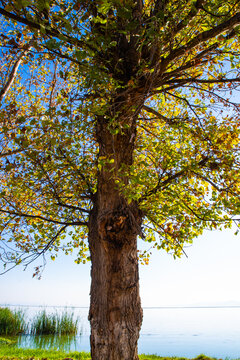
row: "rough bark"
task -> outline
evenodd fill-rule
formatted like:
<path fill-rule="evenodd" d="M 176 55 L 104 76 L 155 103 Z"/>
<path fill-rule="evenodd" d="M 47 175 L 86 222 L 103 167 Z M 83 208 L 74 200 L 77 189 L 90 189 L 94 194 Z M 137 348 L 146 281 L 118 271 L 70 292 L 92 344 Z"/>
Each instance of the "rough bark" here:
<path fill-rule="evenodd" d="M 137 343 L 142 320 L 142 312 L 139 294 L 139 282 L 136 233 L 133 230 L 131 215 L 126 211 L 126 207 L 116 209 L 113 213 L 103 216 L 101 221 L 97 221 L 98 217 L 98 209 L 92 212 L 89 239 L 90 243 L 92 266 L 91 303 L 89 315 L 89 319 L 91 324 L 91 354 L 93 360 L 138 360 Z"/>
<path fill-rule="evenodd" d="M 137 247 L 137 235 L 141 233 L 142 214 L 135 203 L 128 204 L 117 187 L 115 180 L 115 175 L 121 176 L 119 170 L 123 164 L 127 166 L 131 164 L 133 155 L 135 131 L 135 117 L 128 119 L 129 127 L 115 136 L 111 134 L 106 118 L 102 117 L 97 120 L 97 133 L 99 145 L 99 155 L 109 159 L 114 159 L 114 162 L 106 163 L 99 172 L 98 181 L 98 187 L 92 212 L 90 216 L 89 227 L 89 244 L 92 264 L 91 275 L 92 279 L 91 290 L 91 301 L 89 315 L 91 326 L 91 354 L 93 360 L 138 360 L 137 346 L 142 320 L 142 312 L 139 293 L 139 281 Z M 117 123 L 125 122 L 128 116 L 124 116 Z M 128 183 L 123 174 L 122 181 Z"/>

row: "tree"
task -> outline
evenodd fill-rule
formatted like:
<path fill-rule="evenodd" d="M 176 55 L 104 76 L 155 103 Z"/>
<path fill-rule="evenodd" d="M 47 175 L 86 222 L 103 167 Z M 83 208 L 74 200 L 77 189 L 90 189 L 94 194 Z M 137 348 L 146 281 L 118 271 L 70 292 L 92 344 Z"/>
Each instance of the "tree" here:
<path fill-rule="evenodd" d="M 237 225 L 240 209 L 239 106 L 235 99 L 239 85 L 240 23 L 239 1 L 173 0 L 1 0 L 0 13 L 2 17 L 1 42 L 1 168 L 0 203 L 1 235 L 1 257 L 6 271 L 15 264 L 28 264 L 49 251 L 53 260 L 61 248 L 66 253 L 78 248 L 77 262 L 89 260 L 88 246 L 92 265 L 91 304 L 89 314 L 91 326 L 91 352 L 93 360 L 138 360 L 137 345 L 142 319 L 139 289 L 138 260 L 147 263 L 149 254 L 137 251 L 137 236 L 150 242 L 153 247 L 173 252 L 174 256 L 181 256 L 185 242 L 189 243 L 206 228 L 213 229 Z M 35 274 L 39 274 L 41 268 L 37 266 Z"/>

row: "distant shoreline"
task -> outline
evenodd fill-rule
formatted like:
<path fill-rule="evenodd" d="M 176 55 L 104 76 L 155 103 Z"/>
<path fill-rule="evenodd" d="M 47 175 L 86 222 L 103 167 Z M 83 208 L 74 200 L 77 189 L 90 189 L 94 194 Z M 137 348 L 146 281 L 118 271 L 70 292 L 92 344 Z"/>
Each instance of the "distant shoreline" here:
<path fill-rule="evenodd" d="M 240 308 L 240 305 L 195 305 L 197 306 L 191 305 L 193 306 L 149 306 L 143 307 L 143 309 L 213 309 L 236 308 Z M 17 307 L 42 308 L 73 308 L 80 309 L 80 308 L 84 309 L 84 308 L 88 310 L 89 306 L 83 306 L 63 305 L 38 305 L 8 304 L 0 304 L 0 307 L 7 307 L 12 306 Z"/>

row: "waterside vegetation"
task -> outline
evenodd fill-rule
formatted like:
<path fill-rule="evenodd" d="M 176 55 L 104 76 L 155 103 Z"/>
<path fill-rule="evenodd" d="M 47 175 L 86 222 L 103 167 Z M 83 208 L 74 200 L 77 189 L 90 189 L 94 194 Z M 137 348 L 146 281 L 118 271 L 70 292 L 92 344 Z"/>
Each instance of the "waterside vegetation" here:
<path fill-rule="evenodd" d="M 25 319 L 25 313 L 21 310 L 16 311 L 16 310 L 13 311 L 8 308 L 0 308 L 0 336 L 14 336 L 22 334 L 43 335 L 51 335 L 56 336 L 69 335 L 76 336 L 79 332 L 79 318 L 74 318 L 74 312 L 69 313 L 66 308 L 62 313 L 54 313 L 48 314 L 45 309 L 41 310 L 35 317 L 28 322 Z"/>
<path fill-rule="evenodd" d="M 21 334 L 27 332 L 27 325 L 24 319 L 24 313 L 22 310 L 12 311 L 10 309 L 6 308 L 0 308 L 0 335 L 12 336 Z"/>
<path fill-rule="evenodd" d="M 37 335 L 36 338 L 41 340 L 41 335 L 53 335 L 53 338 L 61 340 L 64 335 L 77 335 L 78 331 L 79 319 L 74 319 L 74 315 L 73 312 L 69 314 L 66 309 L 62 314 L 52 313 L 48 314 L 45 309 L 42 310 L 28 323 L 24 320 L 25 312 L 21 310 L 15 310 L 13 311 L 8 308 L 0 308 L 0 360 L 55 360 L 59 359 L 68 360 L 91 360 L 91 356 L 90 353 L 84 352 L 72 352 L 61 350 L 56 350 L 60 347 L 58 343 L 54 343 L 56 346 L 46 349 L 42 345 L 40 348 L 28 349 L 19 348 L 16 346 L 17 340 L 16 335 L 20 335 L 24 333 L 29 333 L 33 335 Z M 155 355 L 140 354 L 139 356 L 139 360 L 188 360 L 187 358 L 179 357 L 163 357 Z M 216 360 L 215 358 L 211 358 L 204 355 L 200 355 L 192 360 Z M 14 323 L 16 327 L 14 332 Z M 62 335 L 59 337 L 56 335 Z"/>
<path fill-rule="evenodd" d="M 61 314 L 55 313 L 51 314 L 47 314 L 45 310 L 40 311 L 33 320 L 31 326 L 31 334 L 36 335 L 77 335 L 78 329 L 79 319 L 74 320 L 74 314 L 69 312 L 65 311 Z"/>

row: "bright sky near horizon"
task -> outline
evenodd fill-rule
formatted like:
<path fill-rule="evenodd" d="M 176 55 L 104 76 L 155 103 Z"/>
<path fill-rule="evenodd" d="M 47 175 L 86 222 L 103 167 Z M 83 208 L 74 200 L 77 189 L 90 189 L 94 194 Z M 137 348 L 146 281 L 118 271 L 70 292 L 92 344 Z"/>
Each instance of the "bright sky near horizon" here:
<path fill-rule="evenodd" d="M 154 250 L 149 265 L 140 266 L 140 289 L 143 307 L 160 306 L 229 305 L 240 305 L 240 289 L 239 285 L 240 267 L 240 235 L 235 236 L 233 230 L 211 232 L 205 231 L 203 236 L 196 239 L 191 247 L 185 248 L 188 258 L 184 256 L 180 259 L 174 260 L 172 256 L 162 251 Z M 73 256 L 62 255 L 53 262 L 49 260 L 45 269 L 41 280 L 32 277 L 33 268 L 29 268 L 25 271 L 18 267 L 0 277 L 0 304 L 38 305 L 89 306 L 90 272 L 90 264 L 75 265 Z"/>

